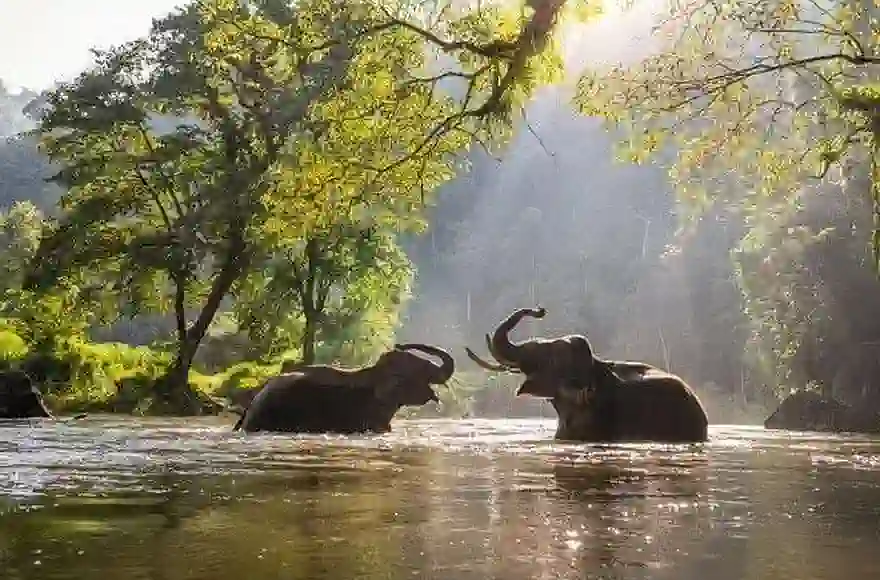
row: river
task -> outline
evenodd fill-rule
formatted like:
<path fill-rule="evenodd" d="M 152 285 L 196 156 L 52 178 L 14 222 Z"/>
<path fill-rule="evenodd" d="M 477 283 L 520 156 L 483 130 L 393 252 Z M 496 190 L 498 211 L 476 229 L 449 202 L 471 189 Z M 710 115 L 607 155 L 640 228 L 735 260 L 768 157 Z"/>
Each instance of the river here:
<path fill-rule="evenodd" d="M 294 437 L 230 433 L 230 420 L 92 417 L 75 423 L 10 424 L 0 430 L 0 577 L 4 580 L 173 580 L 524 579 L 826 580 L 880 578 L 880 440 L 866 437 L 777 432 L 742 426 L 713 426 L 706 446 L 565 445 L 552 442 L 554 420 L 395 421 L 393 434 L 365 437 Z"/>

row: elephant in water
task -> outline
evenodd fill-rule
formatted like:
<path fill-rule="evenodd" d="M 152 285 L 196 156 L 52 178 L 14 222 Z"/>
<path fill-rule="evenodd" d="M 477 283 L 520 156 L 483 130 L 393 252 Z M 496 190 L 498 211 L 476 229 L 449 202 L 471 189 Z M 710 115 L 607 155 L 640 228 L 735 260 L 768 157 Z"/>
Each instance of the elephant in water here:
<path fill-rule="evenodd" d="M 243 414 L 250 405 L 256 396 L 262 388 L 262 384 L 261 386 L 243 389 L 239 389 L 233 392 L 229 397 L 230 402 L 236 407 L 241 410 L 240 413 Z"/>
<path fill-rule="evenodd" d="M 0 371 L 0 419 L 24 419 L 39 418 L 56 419 L 46 406 L 39 388 L 34 384 L 27 373 L 17 369 Z M 88 417 L 87 413 L 82 413 L 71 416 L 57 419 L 64 422 L 80 420 Z"/>
<path fill-rule="evenodd" d="M 256 396 L 262 389 L 263 384 L 255 387 L 234 390 L 227 398 L 232 404 L 231 410 L 240 415 L 244 414 Z M 310 366 L 298 361 L 287 360 L 281 365 L 281 374 L 289 374 L 303 367 Z"/>
<path fill-rule="evenodd" d="M 374 365 L 360 368 L 348 369 L 324 365 L 303 365 L 292 372 L 269 379 L 255 396 L 234 429 L 248 432 L 265 431 L 311 433 L 340 433 L 387 432 L 391 430 L 390 422 L 401 406 L 419 406 L 439 400 L 431 385 L 443 385 L 451 378 L 454 371 L 454 361 L 450 354 L 441 348 L 422 344 L 396 344 L 394 349 L 383 354 Z M 440 358 L 440 365 L 410 351 L 419 351 Z"/>
<path fill-rule="evenodd" d="M 553 339 L 538 338 L 515 343 L 510 340 L 509 333 L 524 317 L 543 318 L 547 311 L 542 308 L 517 310 L 499 324 L 492 337 L 486 337 L 488 347 L 497 364 L 487 362 L 466 347 L 468 357 L 487 370 L 523 373 L 526 378 L 516 394 L 549 398 L 558 415 L 556 439 L 597 442 L 662 442 L 671 443 L 702 442 L 708 438 L 708 419 L 704 407 L 695 393 L 681 378 L 649 364 L 637 362 L 603 360 L 595 355 L 587 338 L 581 335 L 571 335 Z"/>
<path fill-rule="evenodd" d="M 765 428 L 801 431 L 871 433 L 880 433 L 880 416 L 871 412 L 858 409 L 847 404 L 811 391 L 802 390 L 792 394 L 782 401 L 778 408 L 767 418 L 764 424 Z"/>
<path fill-rule="evenodd" d="M 29 376 L 21 370 L 7 370 L 0 372 L 0 419 L 52 418 L 52 414 L 48 410 L 39 389 L 33 384 Z"/>

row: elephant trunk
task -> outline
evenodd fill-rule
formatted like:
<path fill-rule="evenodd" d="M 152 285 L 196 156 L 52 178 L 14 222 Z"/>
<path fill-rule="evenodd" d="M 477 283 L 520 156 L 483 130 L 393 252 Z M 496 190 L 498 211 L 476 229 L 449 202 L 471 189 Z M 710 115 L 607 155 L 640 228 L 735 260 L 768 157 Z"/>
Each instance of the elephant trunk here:
<path fill-rule="evenodd" d="M 398 344 L 394 347 L 399 350 L 418 350 L 430 355 L 438 357 L 442 362 L 438 367 L 437 374 L 431 382 L 434 384 L 441 384 L 445 383 L 452 377 L 455 367 L 454 359 L 448 352 L 441 348 L 434 346 L 418 343 L 409 343 L 405 344 Z"/>
<path fill-rule="evenodd" d="M 492 354 L 500 363 L 517 368 L 521 368 L 527 353 L 523 344 L 515 343 L 510 340 L 509 334 L 518 323 L 526 316 L 537 318 L 543 317 L 545 312 L 543 308 L 536 309 L 524 308 L 515 311 L 498 325 L 490 341 L 490 349 Z"/>

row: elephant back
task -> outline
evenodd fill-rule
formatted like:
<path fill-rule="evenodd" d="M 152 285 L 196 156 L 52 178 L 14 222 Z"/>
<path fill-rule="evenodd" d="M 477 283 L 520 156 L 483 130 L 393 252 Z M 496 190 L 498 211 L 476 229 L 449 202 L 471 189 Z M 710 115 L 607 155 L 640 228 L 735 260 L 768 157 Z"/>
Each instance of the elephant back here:
<path fill-rule="evenodd" d="M 694 391 L 679 377 L 666 373 L 651 371 L 640 378 L 620 381 L 616 384 L 597 389 L 594 396 L 597 428 L 608 433 L 610 440 L 697 441 L 705 440 L 708 435 L 708 418 L 704 407 Z"/>

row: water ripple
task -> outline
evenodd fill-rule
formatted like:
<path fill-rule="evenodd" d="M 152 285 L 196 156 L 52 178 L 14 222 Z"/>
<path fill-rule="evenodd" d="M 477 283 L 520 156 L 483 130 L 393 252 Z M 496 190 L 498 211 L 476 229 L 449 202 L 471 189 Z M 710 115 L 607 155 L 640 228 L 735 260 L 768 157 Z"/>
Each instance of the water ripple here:
<path fill-rule="evenodd" d="M 0 430 L 0 494 L 20 497 L 89 484 L 97 489 L 128 485 L 140 475 L 167 472 L 192 475 L 269 473 L 300 468 L 357 471 L 392 469 L 425 448 L 449 454 L 524 457 L 547 466 L 574 472 L 590 468 L 619 469 L 615 476 L 619 482 L 674 477 L 710 463 L 715 478 L 730 474 L 744 475 L 767 466 L 754 465 L 763 454 L 784 449 L 787 463 L 809 462 L 814 468 L 880 470 L 880 442 L 871 438 L 774 431 L 742 426 L 712 426 L 706 445 L 597 445 L 553 442 L 553 420 L 398 421 L 392 433 L 359 437 L 302 435 L 247 435 L 231 432 L 228 425 L 216 419 L 188 420 L 185 428 L 171 419 L 130 420 L 98 417 L 72 424 L 44 422 L 16 423 Z M 524 470 L 518 475 L 520 487 L 527 488 L 548 477 L 548 473 L 531 474 Z"/>
<path fill-rule="evenodd" d="M 241 578 L 290 578 L 308 580 L 430 578 L 456 580 L 559 578 L 686 580 L 791 577 L 806 580 L 880 577 L 875 555 L 880 506 L 880 441 L 869 437 L 769 431 L 758 427 L 719 425 L 710 427 L 710 441 L 701 445 L 599 445 L 554 442 L 552 420 L 397 421 L 391 434 L 355 437 L 333 436 L 247 435 L 231 432 L 229 420 L 213 418 L 191 420 L 122 418 L 109 415 L 73 422 L 11 422 L 0 429 L 0 565 L 9 580 L 101 579 L 234 580 Z"/>

